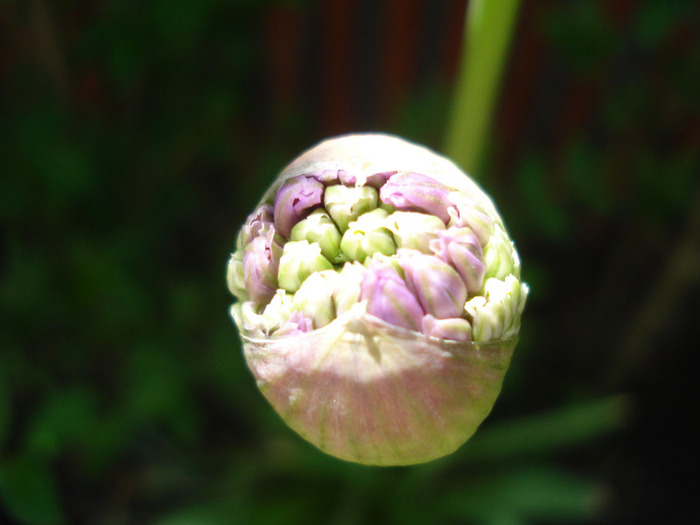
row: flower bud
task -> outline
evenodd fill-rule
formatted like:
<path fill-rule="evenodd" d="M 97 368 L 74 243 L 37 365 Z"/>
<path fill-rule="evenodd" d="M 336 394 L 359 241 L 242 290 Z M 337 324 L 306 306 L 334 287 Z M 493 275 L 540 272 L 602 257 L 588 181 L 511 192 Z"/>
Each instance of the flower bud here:
<path fill-rule="evenodd" d="M 324 193 L 323 199 L 325 208 L 338 227 L 341 232 L 345 232 L 350 222 L 357 220 L 361 215 L 374 209 L 377 207 L 378 199 L 377 190 L 370 186 L 350 187 L 342 185 L 328 186 Z"/>
<path fill-rule="evenodd" d="M 395 211 L 388 216 L 385 221 L 386 227 L 392 232 L 397 247 L 401 248 L 417 250 L 427 254 L 431 253 L 430 248 L 430 242 L 438 237 L 438 232 L 445 229 L 445 226 L 441 219 L 435 216 L 417 212 Z"/>
<path fill-rule="evenodd" d="M 311 176 L 301 175 L 285 181 L 275 196 L 274 205 L 274 221 L 278 230 L 284 237 L 288 239 L 294 225 L 307 215 L 309 211 L 321 203 L 324 190 L 323 184 Z"/>
<path fill-rule="evenodd" d="M 469 294 L 478 293 L 482 287 L 485 272 L 482 249 L 476 236 L 470 228 L 453 226 L 444 231 L 438 231 L 435 240 L 430 241 L 430 248 L 436 256 L 456 269 L 466 286 Z"/>
<path fill-rule="evenodd" d="M 263 203 L 251 214 L 247 218 L 238 237 L 238 241 L 237 250 L 243 250 L 250 241 L 262 234 L 273 226 L 273 209 L 271 205 L 267 203 Z"/>
<path fill-rule="evenodd" d="M 405 274 L 405 279 L 409 289 L 418 299 L 424 311 L 440 319 L 459 317 L 462 313 L 467 296 L 467 289 L 459 274 L 448 264 L 436 257 L 428 255 L 412 250 L 401 250 L 397 252 L 399 257 L 398 261 Z"/>
<path fill-rule="evenodd" d="M 242 262 L 243 266 L 246 289 L 250 297 L 254 302 L 263 304 L 268 302 L 275 293 L 277 286 L 277 279 L 278 267 L 282 249 L 273 227 L 269 227 L 264 233 L 253 239 L 244 247 Z"/>
<path fill-rule="evenodd" d="M 521 315 L 528 289 L 520 280 L 520 262 L 491 198 L 450 161 L 422 147 L 391 136 L 368 133 L 327 140 L 301 155 L 283 170 L 243 226 L 227 266 L 227 285 L 237 300 L 229 311 L 239 329 L 246 361 L 261 391 L 290 427 L 320 449 L 341 459 L 374 465 L 405 465 L 426 462 L 452 452 L 469 438 L 493 406 L 516 343 Z"/>
<path fill-rule="evenodd" d="M 275 295 L 270 302 L 265 308 L 262 314 L 262 328 L 266 334 L 271 334 L 277 330 L 290 319 L 293 313 L 293 301 L 294 295 L 288 293 L 281 289 L 278 289 Z"/>
<path fill-rule="evenodd" d="M 487 243 L 494 230 L 494 220 L 484 208 L 484 207 L 473 198 L 463 192 L 452 192 L 447 197 L 448 206 L 447 210 L 450 217 L 448 226 L 467 227 L 471 229 L 477 237 L 482 247 Z"/>
<path fill-rule="evenodd" d="M 293 302 L 293 308 L 301 312 L 304 316 L 312 321 L 314 328 L 319 328 L 328 324 L 336 317 L 335 307 L 332 294 L 338 284 L 339 278 L 339 274 L 333 270 L 324 270 L 310 275 L 301 285 L 294 295 Z"/>
<path fill-rule="evenodd" d="M 494 231 L 484 249 L 485 279 L 494 278 L 502 280 L 511 274 L 520 277 L 520 262 L 516 251 L 506 232 L 500 225 L 496 225 Z"/>
<path fill-rule="evenodd" d="M 513 275 L 509 275 L 503 280 L 489 278 L 485 284 L 485 294 L 474 298 L 467 302 L 465 306 L 466 311 L 472 319 L 473 335 L 473 340 L 479 342 L 486 342 L 498 339 L 507 339 L 517 335 L 520 325 L 520 318 L 529 289 Z"/>
<path fill-rule="evenodd" d="M 380 199 L 382 203 L 390 205 L 399 210 L 426 212 L 440 218 L 446 225 L 450 218 L 447 209 L 447 196 L 454 190 L 430 177 L 419 173 L 404 172 L 392 175 L 380 191 Z"/>
<path fill-rule="evenodd" d="M 350 223 L 341 240 L 340 247 L 343 255 L 350 260 L 364 261 L 366 257 L 379 253 L 386 255 L 391 255 L 395 253 L 396 247 L 392 233 L 384 226 L 387 212 L 379 207 L 361 215 L 357 220 Z"/>
<path fill-rule="evenodd" d="M 393 325 L 402 327 L 417 331 L 421 329 L 424 312 L 415 296 L 407 287 L 406 283 L 391 264 L 383 264 L 379 263 L 372 266 L 365 272 L 361 286 L 360 300 L 367 300 L 367 312 Z"/>
<path fill-rule="evenodd" d="M 428 313 L 422 320 L 422 330 L 425 335 L 442 339 L 467 342 L 471 340 L 472 329 L 468 321 L 462 318 L 458 318 L 438 319 Z"/>
<path fill-rule="evenodd" d="M 297 336 L 313 330 L 313 323 L 311 319 L 305 316 L 299 311 L 294 311 L 290 317 L 279 329 L 274 332 L 274 337 L 284 337 Z"/>
<path fill-rule="evenodd" d="M 334 263 L 341 262 L 342 258 L 340 255 L 340 245 L 341 235 L 335 223 L 323 209 L 318 209 L 314 211 L 305 219 L 296 224 L 292 229 L 290 236 L 290 241 L 295 241 L 306 240 L 310 243 L 318 243 L 325 258 Z"/>
<path fill-rule="evenodd" d="M 294 292 L 299 289 L 302 283 L 308 276 L 317 271 L 328 270 L 333 268 L 332 264 L 321 254 L 321 248 L 318 243 L 311 243 L 304 240 L 302 241 L 289 241 L 284 246 L 282 255 L 279 262 L 279 273 L 278 277 L 279 287 L 289 292 Z"/>
<path fill-rule="evenodd" d="M 249 297 L 245 283 L 243 259 L 243 254 L 242 250 L 238 250 L 230 256 L 227 266 L 227 282 L 229 291 L 241 301 L 246 301 Z"/>
<path fill-rule="evenodd" d="M 362 264 L 356 262 L 351 263 L 345 263 L 338 275 L 338 281 L 340 285 L 335 287 L 332 295 L 335 307 L 336 315 L 339 316 L 349 311 L 353 305 L 360 301 L 361 286 L 365 269 Z"/>

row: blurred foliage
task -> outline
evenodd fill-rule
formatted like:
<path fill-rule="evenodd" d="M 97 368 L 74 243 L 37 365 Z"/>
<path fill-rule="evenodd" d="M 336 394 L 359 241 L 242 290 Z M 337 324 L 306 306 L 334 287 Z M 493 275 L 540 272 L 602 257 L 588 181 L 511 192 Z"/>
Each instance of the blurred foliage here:
<path fill-rule="evenodd" d="M 325 3 L 239 0 L 71 1 L 4 1 L 0 7 L 0 91 L 3 117 L 0 123 L 0 522 L 12 524 L 114 523 L 200 524 L 253 523 L 557 523 L 577 521 L 691 522 L 698 517 L 690 475 L 694 473 L 697 432 L 683 423 L 689 386 L 695 383 L 685 352 L 697 348 L 699 200 L 700 44 L 691 20 L 699 18 L 695 2 L 643 0 L 620 14 L 606 2 L 524 2 L 519 28 L 482 179 L 499 204 L 521 251 L 525 277 L 533 289 L 518 350 L 496 409 L 477 435 L 455 455 L 420 467 L 381 469 L 350 465 L 322 455 L 287 429 L 262 399 L 244 363 L 227 308 L 230 300 L 222 274 L 235 232 L 252 205 L 285 162 L 318 139 L 334 114 L 321 114 L 312 96 L 301 96 L 280 109 L 269 76 L 270 13 L 291 13 L 299 28 L 310 33 L 301 50 L 317 49 Z M 442 144 L 453 77 L 439 69 L 406 86 L 395 112 L 368 124 L 434 146 Z M 528 42 L 540 42 L 536 74 L 518 68 Z M 306 63 L 298 85 L 311 92 L 324 70 Z"/>

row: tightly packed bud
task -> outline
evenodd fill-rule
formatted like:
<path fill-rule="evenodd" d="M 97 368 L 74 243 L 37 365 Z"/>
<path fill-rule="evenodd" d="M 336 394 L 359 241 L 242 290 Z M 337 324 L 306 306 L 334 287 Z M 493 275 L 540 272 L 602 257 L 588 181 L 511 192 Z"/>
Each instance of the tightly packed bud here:
<path fill-rule="evenodd" d="M 290 241 L 298 241 L 305 240 L 311 243 L 316 243 L 320 246 L 322 255 L 330 261 L 336 263 L 341 261 L 340 246 L 341 235 L 336 224 L 325 211 L 321 209 L 317 209 L 306 218 L 298 223 L 292 228 L 290 236 Z"/>
<path fill-rule="evenodd" d="M 450 218 L 447 209 L 447 197 L 454 190 L 430 177 L 423 174 L 410 172 L 408 173 L 398 173 L 390 177 L 387 182 L 380 190 L 381 201 L 400 210 L 414 210 L 431 214 L 439 218 L 446 224 Z"/>
<path fill-rule="evenodd" d="M 279 287 L 290 292 L 296 292 L 307 277 L 317 271 L 327 270 L 333 268 L 332 264 L 321 254 L 321 246 L 317 243 L 312 243 L 305 240 L 301 241 L 290 241 L 285 244 L 282 255 L 279 262 Z"/>
<path fill-rule="evenodd" d="M 415 295 L 410 291 L 406 283 L 391 264 L 375 263 L 365 272 L 361 287 L 361 300 L 367 301 L 367 312 L 393 325 L 399 326 L 420 332 L 424 311 Z"/>
<path fill-rule="evenodd" d="M 343 254 L 349 259 L 364 262 L 367 257 L 379 253 L 386 255 L 392 255 L 396 250 L 394 239 L 390 231 L 384 226 L 387 212 L 379 207 L 360 216 L 357 220 L 350 223 L 341 240 L 340 247 Z"/>
<path fill-rule="evenodd" d="M 445 229 L 444 223 L 436 216 L 422 213 L 397 211 L 388 216 L 385 222 L 386 226 L 393 234 L 396 245 L 399 248 L 411 249 L 420 251 L 427 254 L 431 253 L 430 246 L 431 241 L 438 238 L 439 232 Z"/>
<path fill-rule="evenodd" d="M 461 316 L 467 296 L 466 286 L 457 272 L 448 264 L 436 257 L 424 254 L 414 250 L 400 250 L 399 255 L 399 263 L 405 274 L 405 279 L 409 289 L 417 298 L 425 312 L 434 316 L 439 319 L 453 318 Z"/>
<path fill-rule="evenodd" d="M 376 189 L 370 186 L 350 187 L 342 185 L 334 185 L 327 188 L 324 193 L 324 206 L 337 225 L 341 232 L 344 232 L 352 221 L 356 221 L 361 215 L 377 207 L 378 197 Z"/>
<path fill-rule="evenodd" d="M 309 150 L 285 168 L 242 227 L 227 267 L 227 286 L 238 301 L 229 310 L 241 334 L 246 360 L 265 396 L 293 429 L 322 450 L 343 459 L 374 465 L 400 465 L 424 462 L 452 452 L 471 435 L 493 406 L 515 345 L 528 288 L 521 282 L 519 257 L 490 198 L 448 159 L 392 136 L 367 134 L 330 139 Z"/>
<path fill-rule="evenodd" d="M 288 238 L 294 225 L 300 220 L 312 209 L 322 202 L 324 187 L 316 178 L 309 176 L 299 176 L 286 181 L 278 191 L 274 201 L 274 222 L 278 230 L 284 237 Z"/>

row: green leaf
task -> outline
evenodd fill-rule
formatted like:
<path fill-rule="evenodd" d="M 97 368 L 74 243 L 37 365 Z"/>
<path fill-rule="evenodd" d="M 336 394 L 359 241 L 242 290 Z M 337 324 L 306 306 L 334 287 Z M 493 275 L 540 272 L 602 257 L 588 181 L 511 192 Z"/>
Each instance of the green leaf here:
<path fill-rule="evenodd" d="M 553 452 L 571 448 L 591 441 L 600 436 L 606 435 L 622 427 L 629 408 L 628 398 L 620 396 L 576 405 L 571 405 L 559 410 L 485 426 L 464 446 L 463 459 L 483 461 L 490 460 L 495 461 L 521 456 Z"/>
<path fill-rule="evenodd" d="M 600 489 L 592 482 L 555 467 L 539 465 L 531 465 L 487 475 L 472 482 L 447 493 L 440 498 L 440 508 L 448 515 L 462 519 L 473 519 L 487 523 L 527 523 L 533 520 L 560 523 L 592 517 L 598 509 L 601 499 Z"/>
<path fill-rule="evenodd" d="M 15 517 L 21 523 L 29 525 L 59 525 L 66 522 L 55 477 L 47 462 L 31 455 L 23 455 L 11 460 L 6 461 L 0 465 L 0 499 L 11 515 Z"/>

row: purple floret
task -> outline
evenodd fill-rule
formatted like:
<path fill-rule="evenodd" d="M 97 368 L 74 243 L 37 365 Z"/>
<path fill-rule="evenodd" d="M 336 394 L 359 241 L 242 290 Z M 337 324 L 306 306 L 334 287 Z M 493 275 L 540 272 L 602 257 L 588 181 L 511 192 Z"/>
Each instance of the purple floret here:
<path fill-rule="evenodd" d="M 404 271 L 408 288 L 417 298 L 424 311 L 440 319 L 461 317 L 467 296 L 467 288 L 459 274 L 451 266 L 435 256 L 424 254 L 415 250 L 398 250 L 399 264 Z"/>
<path fill-rule="evenodd" d="M 277 290 L 277 277 L 279 262 L 282 252 L 282 248 L 275 235 L 274 227 L 269 227 L 264 233 L 252 239 L 244 249 L 243 258 L 244 276 L 246 288 L 252 300 L 257 303 L 264 304 L 271 300 Z"/>
<path fill-rule="evenodd" d="M 452 265 L 457 271 L 467 287 L 468 293 L 476 293 L 481 289 L 485 272 L 482 248 L 476 235 L 470 228 L 451 227 L 446 230 L 436 232 L 437 238 L 430 241 L 430 248 L 436 256 L 445 262 Z"/>
<path fill-rule="evenodd" d="M 380 199 L 383 203 L 392 205 L 399 210 L 423 212 L 438 216 L 446 225 L 450 219 L 447 207 L 447 196 L 455 190 L 425 175 L 412 172 L 401 172 L 390 176 L 388 180 L 380 190 Z"/>
<path fill-rule="evenodd" d="M 406 283 L 390 264 L 377 263 L 371 266 L 369 271 L 365 272 L 361 285 L 360 300 L 367 300 L 367 312 L 391 324 L 420 332 L 424 312 L 415 296 L 408 289 Z"/>
<path fill-rule="evenodd" d="M 274 208 L 274 221 L 278 231 L 286 238 L 288 238 L 294 225 L 300 221 L 322 202 L 324 187 L 322 183 L 312 176 L 301 175 L 287 180 L 278 191 L 275 197 Z"/>

